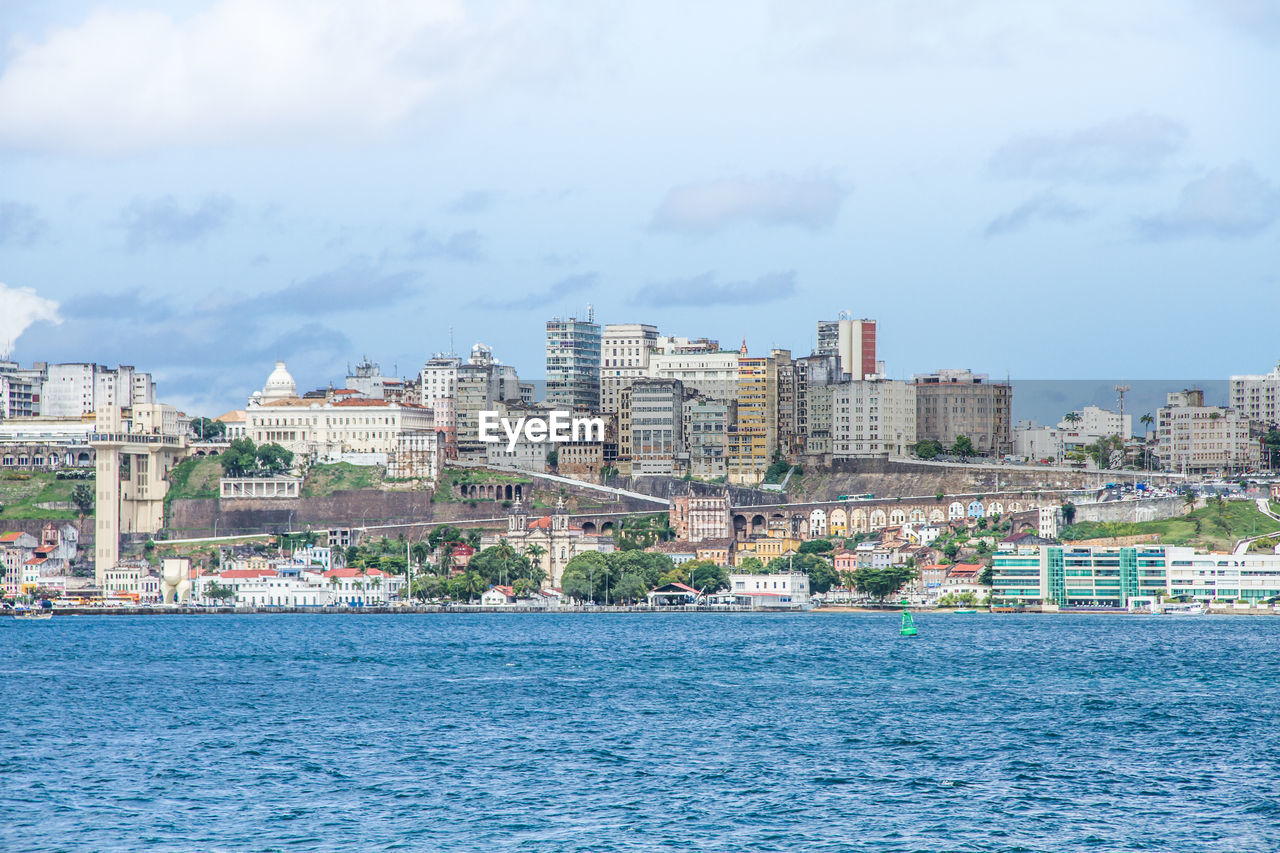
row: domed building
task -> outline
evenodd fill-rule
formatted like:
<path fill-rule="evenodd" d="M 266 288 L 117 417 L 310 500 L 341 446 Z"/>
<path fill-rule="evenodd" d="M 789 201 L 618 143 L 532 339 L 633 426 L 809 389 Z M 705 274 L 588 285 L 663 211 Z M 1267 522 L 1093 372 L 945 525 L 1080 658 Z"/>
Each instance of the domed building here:
<path fill-rule="evenodd" d="M 265 385 L 261 391 L 254 392 L 249 401 L 250 406 L 259 406 L 270 402 L 298 398 L 296 383 L 294 379 L 287 369 L 284 361 L 278 360 Z"/>

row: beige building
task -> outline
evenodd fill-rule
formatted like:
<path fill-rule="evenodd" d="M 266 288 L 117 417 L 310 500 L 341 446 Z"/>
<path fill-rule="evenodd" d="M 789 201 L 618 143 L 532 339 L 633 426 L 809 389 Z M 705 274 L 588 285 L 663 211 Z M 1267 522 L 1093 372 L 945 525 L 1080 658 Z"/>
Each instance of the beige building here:
<path fill-rule="evenodd" d="M 1157 418 L 1157 445 L 1156 454 L 1164 470 L 1192 474 L 1199 474 L 1259 466 L 1261 458 L 1260 442 L 1251 435 L 1251 422 L 1235 409 L 1204 405 L 1202 391 L 1196 388 L 1168 394 L 1166 406 L 1159 408 Z"/>
<path fill-rule="evenodd" d="M 180 430 L 176 411 L 172 407 L 160 404 L 135 404 L 130 422 L 123 421 L 119 407 L 99 410 L 91 445 L 96 452 L 95 581 L 100 588 L 104 583 L 104 573 L 119 563 L 119 543 L 121 534 L 158 532 L 164 524 L 164 500 L 168 487 L 166 475 L 187 453 L 186 430 Z"/>
<path fill-rule="evenodd" d="M 716 342 L 703 339 L 692 341 L 688 339 L 662 336 L 658 338 L 655 348 L 649 357 L 648 376 L 654 378 L 679 379 L 687 391 L 694 392 L 705 398 L 725 402 L 736 401 L 738 393 L 739 352 L 719 350 Z"/>
<path fill-rule="evenodd" d="M 877 379 L 843 383 L 832 388 L 832 403 L 831 452 L 834 460 L 862 457 L 907 456 L 916 441 L 916 388 L 912 383 Z"/>
<path fill-rule="evenodd" d="M 949 449 L 959 436 L 967 436 L 978 454 L 999 456 L 1013 454 L 1011 411 L 1012 389 L 1008 383 L 991 383 L 987 374 L 975 374 L 967 370 L 940 370 L 934 373 L 914 376 L 917 403 L 916 430 L 919 440 L 932 439 Z"/>
<path fill-rule="evenodd" d="M 650 354 L 659 339 L 657 327 L 646 324 L 609 324 L 604 326 L 602 334 L 600 374 L 601 390 L 601 410 L 605 413 L 617 413 L 620 402 L 620 393 L 636 379 L 647 375 Z"/>

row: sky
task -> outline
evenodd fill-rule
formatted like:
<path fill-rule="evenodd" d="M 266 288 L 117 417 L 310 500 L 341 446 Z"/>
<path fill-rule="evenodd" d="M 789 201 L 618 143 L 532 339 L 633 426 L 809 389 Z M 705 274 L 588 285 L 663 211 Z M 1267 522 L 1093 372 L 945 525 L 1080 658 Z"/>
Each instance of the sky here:
<path fill-rule="evenodd" d="M 664 335 L 708 336 L 762 355 L 775 345 L 806 355 L 815 345 L 815 322 L 843 311 L 879 320 L 880 355 L 891 378 L 953 366 L 1013 378 L 1210 377 L 1270 371 L 1280 357 L 1274 323 L 1280 303 L 1280 4 L 1264 0 L 1130 0 L 1124 3 L 913 0 L 788 0 L 784 2 L 382 2 L 0 0 L 0 349 L 21 360 L 129 363 L 156 376 L 161 398 L 197 415 L 239 407 L 283 358 L 303 390 L 335 383 L 363 356 L 407 377 L 432 354 L 484 342 L 528 379 L 544 376 L 544 322 L 553 315 L 656 324 Z"/>

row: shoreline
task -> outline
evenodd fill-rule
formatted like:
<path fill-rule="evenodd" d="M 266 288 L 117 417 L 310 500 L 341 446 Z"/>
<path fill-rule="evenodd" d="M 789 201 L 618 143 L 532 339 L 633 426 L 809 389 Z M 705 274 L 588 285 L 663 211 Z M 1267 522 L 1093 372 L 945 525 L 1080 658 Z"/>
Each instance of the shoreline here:
<path fill-rule="evenodd" d="M 641 606 L 608 606 L 545 608 L 473 605 L 421 605 L 408 607 L 396 606 L 291 608 L 287 607 L 201 607 L 175 606 L 101 607 L 77 607 L 51 608 L 54 616 L 151 616 L 160 617 L 230 615 L 266 616 L 271 615 L 322 615 L 326 616 L 492 614 L 514 613 L 527 614 L 582 614 L 605 615 L 640 614 L 705 614 L 710 613 L 779 615 L 812 614 L 895 614 L 903 611 L 901 606 L 869 606 L 839 605 L 804 609 L 721 607 L 680 607 L 656 608 Z M 1027 610 L 1020 613 L 995 613 L 986 609 L 979 609 L 970 616 L 1041 615 L 1047 616 L 1070 615 L 1140 616 L 1158 615 L 1144 611 L 1106 610 Z M 1280 616 L 1280 611 L 1273 609 L 1241 608 L 1229 607 L 1209 610 L 1205 615 L 1256 616 Z M 915 606 L 905 608 L 914 614 L 957 615 L 952 607 L 939 609 Z M 0 617 L 14 615 L 11 610 Z"/>

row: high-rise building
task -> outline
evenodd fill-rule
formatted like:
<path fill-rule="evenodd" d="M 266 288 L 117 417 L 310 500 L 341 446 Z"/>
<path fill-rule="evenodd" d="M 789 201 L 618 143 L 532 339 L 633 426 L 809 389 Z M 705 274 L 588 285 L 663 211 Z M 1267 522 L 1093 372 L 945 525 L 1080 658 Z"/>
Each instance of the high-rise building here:
<path fill-rule="evenodd" d="M 1268 374 L 1256 375 L 1233 375 L 1230 379 L 1230 396 L 1229 405 L 1247 419 L 1263 424 L 1271 425 L 1280 424 L 1280 364 Z"/>
<path fill-rule="evenodd" d="M 622 393 L 627 398 L 629 415 L 631 476 L 658 475 L 672 475 L 676 473 L 677 459 L 685 457 L 684 420 L 684 388 L 679 380 L 642 378 L 634 381 Z"/>
<path fill-rule="evenodd" d="M 546 323 L 546 401 L 551 407 L 578 411 L 599 411 L 600 405 L 601 349 L 602 345 L 601 328 L 594 320 L 594 312 L 589 307 L 587 320 L 553 318 Z"/>
<path fill-rule="evenodd" d="M 738 384 L 739 352 L 720 350 L 718 342 L 703 338 L 695 340 L 660 335 L 649 358 L 648 375 L 655 378 L 679 379 L 687 391 L 707 399 L 728 403 L 737 400 Z"/>
<path fill-rule="evenodd" d="M 868 319 L 851 319 L 846 312 L 841 312 L 838 320 L 818 321 L 816 355 L 834 355 L 838 358 L 841 371 L 856 381 L 883 372 L 877 360 L 876 321 Z"/>
<path fill-rule="evenodd" d="M 837 358 L 834 354 L 810 356 L 794 360 L 795 388 L 795 429 L 799 452 L 811 455 L 830 454 L 831 402 L 830 386 L 839 383 L 841 376 Z"/>
<path fill-rule="evenodd" d="M 130 409 L 135 406 L 154 404 L 155 390 L 150 374 L 137 372 L 133 366 L 120 366 L 114 369 L 92 363 L 68 363 L 47 365 L 42 384 L 40 414 L 47 417 L 80 417 L 101 409 L 116 407 Z"/>
<path fill-rule="evenodd" d="M 727 403 L 695 397 L 684 400 L 684 434 L 689 454 L 689 472 L 692 477 L 705 480 L 711 480 L 726 477 L 727 435 L 728 426 L 736 417 L 736 403 Z"/>
<path fill-rule="evenodd" d="M 934 374 L 914 375 L 917 405 L 916 428 L 918 440 L 936 440 L 949 449 L 960 435 L 968 437 L 978 455 L 1007 455 L 1013 452 L 1011 412 L 1012 388 L 1008 383 L 991 383 L 987 374 L 975 374 L 967 370 L 938 370 Z"/>
<path fill-rule="evenodd" d="M 644 324 L 609 324 L 604 327 L 601 342 L 601 355 L 600 366 L 601 410 L 606 413 L 617 413 L 620 391 L 637 378 L 647 375 L 650 353 L 657 343 L 658 331 L 655 326 Z"/>
<path fill-rule="evenodd" d="M 834 459 L 885 456 L 906 456 L 916 441 L 916 388 L 912 383 L 886 380 L 865 380 L 843 383 L 832 388 L 832 404 L 831 451 Z"/>
<path fill-rule="evenodd" d="M 33 368 L 22 369 L 15 361 L 0 361 L 0 418 L 34 417 L 41 414 L 41 400 L 47 365 L 38 362 Z"/>
<path fill-rule="evenodd" d="M 727 453 L 727 477 L 731 484 L 756 484 L 762 481 L 777 443 L 776 420 L 776 391 L 777 375 L 776 366 L 772 357 L 749 357 L 744 340 L 739 356 L 736 423 L 729 426 Z"/>

